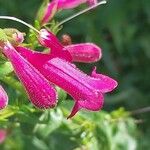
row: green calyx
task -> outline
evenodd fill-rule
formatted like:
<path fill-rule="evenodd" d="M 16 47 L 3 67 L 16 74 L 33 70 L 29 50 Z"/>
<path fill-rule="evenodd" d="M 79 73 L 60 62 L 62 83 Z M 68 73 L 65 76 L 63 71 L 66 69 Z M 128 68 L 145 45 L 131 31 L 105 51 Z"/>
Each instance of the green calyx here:
<path fill-rule="evenodd" d="M 8 41 L 13 45 L 15 46 L 20 44 L 23 40 L 23 38 L 24 34 L 20 32 L 16 29 L 12 28 L 8 28 L 2 29 L 0 27 L 0 47 L 3 47 L 4 43 L 6 43 Z"/>
<path fill-rule="evenodd" d="M 7 36 L 3 29 L 0 28 L 0 43 L 3 43 L 9 41 L 7 39 L 9 38 Z"/>

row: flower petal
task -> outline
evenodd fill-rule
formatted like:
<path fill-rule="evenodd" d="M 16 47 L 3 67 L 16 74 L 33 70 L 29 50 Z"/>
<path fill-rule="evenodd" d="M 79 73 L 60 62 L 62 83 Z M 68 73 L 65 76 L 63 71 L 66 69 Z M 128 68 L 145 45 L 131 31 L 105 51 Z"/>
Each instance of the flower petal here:
<path fill-rule="evenodd" d="M 49 31 L 45 29 L 41 29 L 40 31 L 39 38 L 38 38 L 40 43 L 45 47 L 51 48 L 51 52 L 60 51 L 63 49 L 63 45 L 59 42 L 58 38 L 51 32 L 49 32 Z"/>
<path fill-rule="evenodd" d="M 72 61 L 77 62 L 81 62 L 88 63 L 95 62 L 101 59 L 102 55 L 101 48 L 100 49 L 97 45 L 90 43 L 84 43 L 80 44 L 77 44 L 66 46 L 65 49 L 70 52 L 70 53 L 72 57 Z"/>
<path fill-rule="evenodd" d="M 1 85 L 0 86 L 0 110 L 6 107 L 8 103 L 8 98 L 7 94 Z"/>
<path fill-rule="evenodd" d="M 91 76 L 95 78 L 96 79 L 95 82 L 91 81 L 90 84 L 92 84 L 94 86 L 96 87 L 94 88 L 101 89 L 101 92 L 104 93 L 110 92 L 116 88 L 118 84 L 117 81 L 116 81 L 113 79 L 105 75 L 101 74 L 97 74 L 96 71 L 96 67 L 95 67 L 92 72 Z"/>
<path fill-rule="evenodd" d="M 31 101 L 36 107 L 41 108 L 47 108 L 54 107 L 56 104 L 56 100 L 57 98 L 55 90 L 53 86 L 51 85 L 50 87 L 50 84 L 40 72 L 35 68 L 25 59 L 20 55 L 10 43 L 6 43 L 3 49 L 3 53 L 8 57 L 11 62 L 18 77 L 24 86 L 28 94 Z"/>

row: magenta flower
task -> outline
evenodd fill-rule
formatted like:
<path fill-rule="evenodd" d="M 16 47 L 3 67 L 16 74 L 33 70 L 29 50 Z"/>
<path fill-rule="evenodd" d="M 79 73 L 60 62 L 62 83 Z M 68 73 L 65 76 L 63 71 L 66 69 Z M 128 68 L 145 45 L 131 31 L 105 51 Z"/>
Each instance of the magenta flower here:
<path fill-rule="evenodd" d="M 8 58 L 11 62 L 14 68 L 14 70 L 16 73 L 16 74 L 24 86 L 28 94 L 29 98 L 34 105 L 39 108 L 48 108 L 53 107 L 55 106 L 57 101 L 56 102 L 57 96 L 54 88 L 40 72 L 35 68 L 34 68 L 32 64 L 31 64 L 18 53 L 12 45 L 8 42 L 4 45 L 2 52 L 8 57 Z"/>
<path fill-rule="evenodd" d="M 93 5 L 97 3 L 97 0 L 52 0 L 52 1 L 48 3 L 44 12 L 43 16 L 41 20 L 41 23 L 42 25 L 48 23 L 53 17 L 57 11 L 67 9 L 71 9 L 77 7 L 82 4 L 85 3 L 86 3 L 91 6 L 92 5 Z"/>
<path fill-rule="evenodd" d="M 26 48 L 20 47 L 16 47 L 17 51 L 28 61 L 36 68 L 37 68 L 42 75 L 49 81 L 54 84 L 60 87 L 64 90 L 70 95 L 72 96 L 75 101 L 75 104 L 73 108 L 71 113 L 68 118 L 73 117 L 79 110 L 83 108 L 88 110 L 97 111 L 101 109 L 103 105 L 103 93 L 106 93 L 112 91 L 117 86 L 117 82 L 114 80 L 106 76 L 101 74 L 97 74 L 95 70 L 92 72 L 92 76 L 89 76 L 85 74 L 78 69 L 77 70 L 76 66 L 63 59 L 49 55 L 49 59 L 48 60 L 48 55 L 37 52 L 33 52 L 30 50 Z M 41 61 L 38 60 L 39 56 Z"/>
<path fill-rule="evenodd" d="M 51 50 L 50 54 L 55 56 L 58 57 L 66 59 L 68 61 L 89 63 L 90 62 L 94 62 L 99 61 L 102 55 L 101 48 L 100 48 L 96 45 L 92 43 L 72 44 L 74 45 L 65 46 L 65 48 L 60 42 L 55 35 L 48 31 L 44 29 L 41 29 L 40 31 L 39 40 L 41 44 L 45 47 L 47 47 L 51 49 Z"/>
<path fill-rule="evenodd" d="M 0 110 L 4 108 L 8 105 L 8 98 L 7 94 L 1 85 L 0 86 Z"/>
<path fill-rule="evenodd" d="M 6 129 L 0 129 L 0 144 L 2 144 L 5 140 L 7 136 L 7 132 Z"/>
<path fill-rule="evenodd" d="M 75 101 L 75 105 L 69 117 L 71 117 L 75 115 L 77 111 L 83 108 L 90 110 L 96 111 L 100 110 L 103 105 L 103 93 L 109 92 L 113 90 L 117 85 L 116 81 L 108 77 L 103 75 L 103 78 L 105 78 L 105 80 L 102 79 L 101 75 L 93 77 L 88 76 L 76 68 L 75 66 L 68 62 L 59 58 L 55 58 L 48 61 L 43 64 L 41 64 L 40 72 L 44 73 L 43 74 L 48 80 L 57 85 L 63 89 L 69 94 L 72 96 Z"/>
<path fill-rule="evenodd" d="M 2 49 L 2 52 L 5 54 L 12 64 L 15 72 L 18 77 L 24 86 L 31 101 L 36 107 L 41 108 L 47 108 L 54 107 L 57 102 L 57 96 L 54 87 L 54 85 L 58 86 L 67 92 L 71 96 L 72 96 L 75 102 L 74 106 L 71 113 L 68 118 L 73 117 L 80 109 L 84 109 L 93 111 L 97 111 L 101 109 L 103 105 L 104 99 L 103 94 L 111 91 L 116 88 L 117 82 L 111 78 L 107 76 L 100 74 L 96 73 L 96 67 L 93 71 L 91 76 L 89 76 L 79 70 L 75 65 L 70 62 L 73 61 L 81 61 L 89 62 L 88 57 L 92 60 L 98 60 L 101 56 L 101 52 L 100 48 L 90 43 L 74 45 L 70 46 L 64 47 L 62 45 L 58 40 L 56 36 L 46 30 L 42 29 L 40 32 L 39 42 L 40 41 L 42 45 L 51 49 L 51 52 L 48 54 L 44 54 L 40 52 L 33 51 L 24 47 L 15 46 L 15 48 L 8 42 L 4 42 Z M 75 50 L 82 54 L 77 57 L 75 53 Z M 88 56 L 91 54 L 91 58 Z M 93 59 L 94 56 L 97 59 Z"/>

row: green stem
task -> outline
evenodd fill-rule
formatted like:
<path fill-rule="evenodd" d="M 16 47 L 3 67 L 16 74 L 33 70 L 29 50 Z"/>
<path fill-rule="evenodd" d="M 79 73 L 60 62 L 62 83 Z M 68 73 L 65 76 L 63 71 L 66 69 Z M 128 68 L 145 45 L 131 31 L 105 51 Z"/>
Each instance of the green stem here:
<path fill-rule="evenodd" d="M 15 17 L 9 16 L 0 16 L 0 19 L 12 20 L 20 23 L 23 24 L 33 30 L 38 33 L 40 33 L 38 30 L 31 25 L 27 23 L 22 20 Z"/>

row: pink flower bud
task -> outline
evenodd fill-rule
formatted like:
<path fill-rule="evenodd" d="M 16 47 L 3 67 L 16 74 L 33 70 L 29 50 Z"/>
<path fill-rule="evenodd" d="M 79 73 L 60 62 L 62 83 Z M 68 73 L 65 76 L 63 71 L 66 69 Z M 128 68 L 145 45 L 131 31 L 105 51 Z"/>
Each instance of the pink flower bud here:
<path fill-rule="evenodd" d="M 45 11 L 44 9 L 44 13 L 41 20 L 41 24 L 43 25 L 49 22 L 49 20 L 51 20 L 57 11 L 58 0 L 54 0 L 56 1 L 50 2 L 46 5 Z"/>
<path fill-rule="evenodd" d="M 14 40 L 15 41 L 17 42 L 15 43 L 22 43 L 24 41 L 24 37 L 23 33 L 19 32 L 17 32 L 13 34 L 12 37 Z"/>

